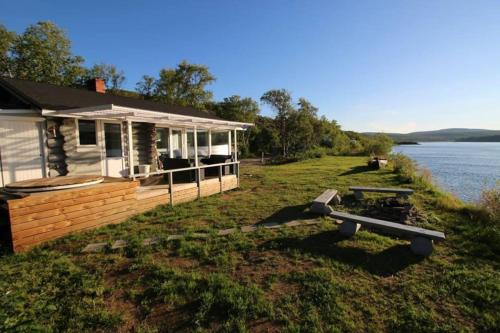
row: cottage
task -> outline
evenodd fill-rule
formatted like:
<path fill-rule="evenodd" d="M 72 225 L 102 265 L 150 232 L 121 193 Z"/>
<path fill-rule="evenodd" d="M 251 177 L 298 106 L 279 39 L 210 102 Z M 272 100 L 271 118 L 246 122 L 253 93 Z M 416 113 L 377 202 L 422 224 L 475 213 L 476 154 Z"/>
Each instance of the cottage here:
<path fill-rule="evenodd" d="M 15 181 L 36 178 L 69 175 L 100 175 L 114 177 L 143 177 L 160 170 L 199 166 L 203 158 L 210 163 L 209 159 L 237 161 L 237 131 L 245 129 L 252 124 L 226 121 L 208 113 L 190 107 L 172 106 L 152 101 L 114 95 L 106 93 L 103 80 L 97 79 L 90 81 L 89 90 L 65 87 L 16 79 L 2 78 L 0 82 L 0 138 L 1 168 L 0 187 Z"/>
<path fill-rule="evenodd" d="M 237 145 L 237 133 L 246 129 L 253 124 L 228 121 L 194 108 L 169 105 L 156 102 L 106 93 L 103 79 L 89 81 L 89 89 L 80 89 L 7 78 L 0 78 L 0 188 L 12 186 L 13 182 L 53 177 L 74 178 L 66 176 L 99 176 L 107 180 L 102 184 L 75 190 L 60 191 L 7 200 L 7 205 L 14 250 L 23 250 L 35 244 L 72 232 L 111 223 L 119 223 L 131 215 L 150 209 L 159 204 L 175 204 L 239 187 L 239 167 Z M 129 179 L 125 183 L 117 179 Z"/>

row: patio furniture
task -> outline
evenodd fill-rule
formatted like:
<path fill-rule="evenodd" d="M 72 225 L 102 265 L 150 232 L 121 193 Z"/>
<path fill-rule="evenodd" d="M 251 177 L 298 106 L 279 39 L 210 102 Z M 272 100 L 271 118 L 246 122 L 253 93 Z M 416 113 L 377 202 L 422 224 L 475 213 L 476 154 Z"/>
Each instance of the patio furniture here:
<path fill-rule="evenodd" d="M 399 188 L 380 188 L 370 187 L 354 186 L 350 186 L 349 190 L 354 192 L 354 195 L 356 199 L 361 200 L 363 199 L 363 192 L 367 192 L 388 193 L 395 193 L 398 197 L 402 197 L 406 198 L 414 193 L 415 192 L 411 189 Z"/>
<path fill-rule="evenodd" d="M 399 236 L 403 235 L 412 237 L 410 248 L 412 252 L 418 255 L 427 256 L 431 254 L 433 249 L 433 241 L 440 241 L 445 239 L 445 236 L 443 232 L 435 231 L 417 227 L 366 217 L 354 215 L 342 212 L 332 211 L 329 215 L 330 217 L 342 220 L 343 222 L 340 226 L 340 233 L 346 236 L 353 236 L 359 229 L 362 225 L 366 226 Z"/>
<path fill-rule="evenodd" d="M 310 208 L 311 212 L 319 214 L 323 214 L 327 215 L 334 211 L 328 204 L 329 202 L 333 200 L 335 204 L 340 204 L 341 200 L 340 196 L 338 195 L 338 191 L 334 189 L 327 189 L 319 196 L 313 200 L 313 204 Z"/>
<path fill-rule="evenodd" d="M 201 159 L 201 162 L 206 165 L 218 164 L 232 162 L 231 155 L 211 155 L 210 157 Z M 219 168 L 216 167 L 212 168 L 206 168 L 206 173 L 205 173 L 207 177 L 213 177 L 218 176 L 218 169 Z M 222 168 L 222 175 L 228 175 L 232 173 L 232 167 L 228 165 Z"/>

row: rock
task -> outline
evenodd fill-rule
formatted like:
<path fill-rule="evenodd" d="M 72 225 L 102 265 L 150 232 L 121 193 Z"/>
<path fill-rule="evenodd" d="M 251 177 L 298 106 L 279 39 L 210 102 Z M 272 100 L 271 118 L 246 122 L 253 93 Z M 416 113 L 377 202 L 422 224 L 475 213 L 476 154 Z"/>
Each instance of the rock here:
<path fill-rule="evenodd" d="M 361 225 L 360 224 L 349 221 L 344 221 L 340 226 L 340 232 L 342 235 L 350 237 L 356 234 L 356 232 L 360 229 Z"/>
<path fill-rule="evenodd" d="M 125 247 L 127 244 L 128 243 L 124 240 L 117 240 L 112 244 L 111 249 L 117 249 Z"/>
<path fill-rule="evenodd" d="M 422 256 L 428 256 L 432 253 L 433 249 L 433 241 L 430 239 L 423 237 L 415 237 L 411 242 L 410 248 L 413 253 Z"/>
<path fill-rule="evenodd" d="M 250 226 L 245 226 L 241 227 L 241 232 L 246 233 L 255 231 L 258 228 L 254 225 L 248 225 Z"/>
<path fill-rule="evenodd" d="M 227 229 L 219 230 L 217 234 L 220 236 L 222 236 L 232 234 L 234 233 L 239 229 L 235 228 L 229 228 L 231 229 Z"/>
<path fill-rule="evenodd" d="M 98 252 L 102 250 L 107 244 L 108 243 L 92 243 L 94 244 L 89 244 L 81 251 L 84 253 L 94 252 Z"/>
<path fill-rule="evenodd" d="M 302 222 L 298 220 L 293 220 L 295 221 L 291 221 L 284 223 L 285 226 L 290 227 L 300 226 L 302 223 Z"/>
<path fill-rule="evenodd" d="M 156 244 L 158 243 L 158 239 L 156 238 L 147 238 L 145 239 L 144 239 L 142 243 L 143 243 L 144 246 L 148 246 L 151 245 Z"/>

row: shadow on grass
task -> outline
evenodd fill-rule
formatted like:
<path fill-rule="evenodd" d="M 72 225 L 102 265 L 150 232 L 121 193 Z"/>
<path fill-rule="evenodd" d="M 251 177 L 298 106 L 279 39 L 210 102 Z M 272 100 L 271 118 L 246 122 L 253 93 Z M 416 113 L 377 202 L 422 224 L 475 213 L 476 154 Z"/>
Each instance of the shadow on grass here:
<path fill-rule="evenodd" d="M 360 165 L 362 166 L 356 166 L 351 168 L 351 169 L 340 174 L 339 176 L 346 176 L 354 174 L 362 173 L 365 172 L 372 171 L 374 170 L 365 165 Z"/>
<path fill-rule="evenodd" d="M 363 248 L 343 247 L 338 245 L 339 242 L 346 239 L 337 231 L 328 231 L 317 234 L 315 234 L 303 239 L 295 238 L 284 238 L 272 240 L 261 245 L 261 250 L 299 250 L 301 253 L 327 257 L 331 259 L 339 261 L 356 268 L 360 268 L 372 274 L 384 277 L 393 275 L 406 268 L 423 260 L 423 258 L 412 254 L 408 245 L 397 245 L 386 249 L 377 253 L 371 253 Z"/>
<path fill-rule="evenodd" d="M 257 223 L 256 225 L 260 225 L 268 223 L 275 223 L 280 224 L 295 220 L 302 220 L 315 218 L 315 215 L 311 214 L 308 210 L 311 204 L 305 204 L 301 205 L 298 205 L 285 207 L 276 212 L 264 219 Z"/>

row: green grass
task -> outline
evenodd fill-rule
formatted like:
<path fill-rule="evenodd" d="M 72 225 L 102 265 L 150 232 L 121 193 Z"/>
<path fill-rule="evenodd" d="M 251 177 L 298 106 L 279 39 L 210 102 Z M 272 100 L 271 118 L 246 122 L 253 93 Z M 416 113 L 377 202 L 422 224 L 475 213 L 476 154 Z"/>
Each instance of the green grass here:
<path fill-rule="evenodd" d="M 424 181 L 401 185 L 401 177 L 389 170 L 368 171 L 365 157 L 326 157 L 287 165 L 260 167 L 241 167 L 241 189 L 171 208 L 165 206 L 135 217 L 124 223 L 66 237 L 41 246 L 26 254 L 0 256 L 0 331 L 32 332 L 87 331 L 127 332 L 198 331 L 248 332 L 269 331 L 307 332 L 373 332 L 386 331 L 417 332 L 498 331 L 500 324 L 500 282 L 498 242 L 498 226 L 491 227 L 474 208 L 464 205 Z M 313 217 L 306 212 L 310 201 L 327 188 L 338 188 L 344 200 L 338 209 L 357 213 L 365 211 L 366 206 L 355 203 L 347 188 L 356 184 L 375 186 L 408 186 L 417 190 L 411 201 L 419 213 L 418 225 L 446 232 L 447 240 L 436 245 L 433 256 L 423 259 L 410 253 L 407 241 L 362 230 L 351 240 L 340 237 L 336 225 L 326 218 L 318 225 L 276 229 L 260 229 L 256 232 L 203 239 L 186 239 L 167 242 L 166 237 L 173 234 L 199 232 L 215 233 L 215 230 L 269 221 L 283 222 Z M 81 249 L 90 242 L 112 242 L 118 239 L 128 240 L 129 244 L 125 249 L 94 254 L 80 254 Z M 158 236 L 162 241 L 153 246 L 142 247 L 141 239 Z M 366 201 L 369 206 L 384 204 L 382 196 L 370 195 Z M 489 234 L 480 232 L 486 226 Z"/>

